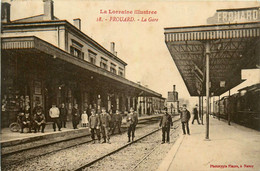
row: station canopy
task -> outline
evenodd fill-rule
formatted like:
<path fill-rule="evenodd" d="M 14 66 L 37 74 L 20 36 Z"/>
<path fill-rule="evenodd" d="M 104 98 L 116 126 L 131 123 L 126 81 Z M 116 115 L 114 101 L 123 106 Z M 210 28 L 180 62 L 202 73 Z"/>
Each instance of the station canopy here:
<path fill-rule="evenodd" d="M 180 27 L 164 28 L 165 42 L 191 96 L 205 96 L 206 92 L 206 44 L 209 43 L 209 77 L 210 95 L 218 96 L 233 88 L 242 82 L 241 75 L 241 69 L 251 69 L 260 68 L 260 7 L 255 7 L 253 8 L 227 9 L 217 10 L 214 16 L 207 19 L 208 25 L 185 27 Z"/>

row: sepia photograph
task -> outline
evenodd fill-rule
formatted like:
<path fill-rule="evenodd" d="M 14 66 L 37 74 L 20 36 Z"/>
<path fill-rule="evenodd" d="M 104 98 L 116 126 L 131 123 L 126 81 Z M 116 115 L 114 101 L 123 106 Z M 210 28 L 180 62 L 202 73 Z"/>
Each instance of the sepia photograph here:
<path fill-rule="evenodd" d="M 255 171 L 260 170 L 260 2 L 256 0 L 218 0 L 190 0 L 186 1 L 176 0 L 1 0 L 1 122 L 0 140 L 1 152 L 1 161 L 0 170 L 7 171 L 162 171 Z"/>

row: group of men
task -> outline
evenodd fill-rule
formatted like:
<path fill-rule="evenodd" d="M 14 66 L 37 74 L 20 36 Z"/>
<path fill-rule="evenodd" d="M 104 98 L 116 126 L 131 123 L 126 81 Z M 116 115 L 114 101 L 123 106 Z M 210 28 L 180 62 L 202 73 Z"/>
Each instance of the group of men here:
<path fill-rule="evenodd" d="M 103 141 L 102 143 L 111 143 L 110 140 L 110 134 L 114 134 L 115 129 L 118 128 L 119 135 L 120 133 L 121 135 L 121 130 L 122 116 L 119 110 L 116 110 L 116 114 L 113 114 L 111 111 L 110 114 L 107 113 L 105 107 L 101 107 L 101 113 L 97 114 L 93 108 L 91 111 L 91 115 L 89 118 L 89 128 L 91 133 L 91 137 L 93 141 L 93 143 L 96 143 L 95 134 L 96 134 L 98 142 L 101 143 L 101 133 L 102 135 Z M 138 118 L 136 113 L 134 112 L 133 108 L 131 108 L 126 120 L 127 121 L 128 133 L 128 141 L 129 143 L 132 137 L 132 141 L 134 141 L 135 133 L 135 129 L 138 122 Z"/>
<path fill-rule="evenodd" d="M 20 125 L 22 134 L 24 132 L 24 128 L 28 128 L 30 130 L 28 131 L 29 133 L 33 132 L 31 130 L 34 129 L 34 132 L 40 132 L 44 133 L 44 131 L 46 124 L 46 120 L 45 116 L 43 112 L 43 108 L 41 107 L 40 103 L 37 103 L 35 108 L 33 109 L 33 113 L 34 114 L 30 115 L 29 111 L 19 113 L 17 120 Z M 67 110 L 64 103 L 62 103 L 60 108 L 59 108 L 55 106 L 57 105 L 53 104 L 49 111 L 49 115 L 53 122 L 53 128 L 55 132 L 56 130 L 56 124 L 60 132 L 61 130 L 62 125 L 65 129 L 66 128 L 67 114 Z M 77 113 L 76 109 L 74 109 L 72 113 L 74 112 L 74 116 L 76 112 Z M 75 105 L 74 108 L 77 108 L 77 105 Z"/>
<path fill-rule="evenodd" d="M 101 114 L 96 113 L 96 109 L 91 109 L 91 116 L 87 119 L 89 119 L 89 128 L 91 133 L 91 137 L 94 143 L 96 143 L 95 134 L 96 134 L 98 142 L 101 143 L 101 135 L 102 133 L 103 143 L 110 143 L 110 134 L 114 134 L 115 129 L 117 128 L 120 135 L 121 131 L 122 115 L 118 109 L 114 115 L 111 110 L 111 112 L 107 114 L 105 107 L 101 107 Z M 31 132 L 31 129 L 34 128 L 34 132 L 44 132 L 46 122 L 42 107 L 38 105 L 33 109 L 34 114 L 32 118 L 28 112 L 18 114 L 18 120 L 21 125 L 21 132 L 22 134 L 25 127 L 29 128 L 29 132 Z M 60 132 L 62 126 L 66 129 L 67 113 L 64 102 L 59 109 L 54 103 L 49 111 L 49 114 L 53 122 L 53 128 L 56 132 L 56 124 Z M 166 143 L 164 142 L 170 143 L 170 127 L 173 126 L 172 118 L 167 112 L 167 107 L 163 111 L 164 114 L 161 118 L 159 125 L 162 129 L 162 144 Z M 126 121 L 128 130 L 127 132 L 128 138 L 128 142 L 134 141 L 135 133 L 136 126 L 138 122 L 138 117 L 136 112 L 131 107 L 130 110 L 126 117 Z M 183 104 L 181 111 L 179 111 L 182 125 L 183 134 L 185 135 L 187 130 L 187 134 L 190 135 L 189 125 L 189 121 L 191 117 L 190 113 L 187 109 L 186 104 Z M 77 129 L 77 125 L 79 124 L 80 116 L 77 103 L 75 104 L 72 110 L 72 124 L 74 129 Z M 197 105 L 194 106 L 193 111 L 194 116 L 192 121 L 192 125 L 196 119 L 199 125 L 200 123 L 198 117 Z"/>
<path fill-rule="evenodd" d="M 170 127 L 173 125 L 172 118 L 167 112 L 167 108 L 164 108 L 163 112 L 164 114 L 161 118 L 159 126 L 162 127 L 162 144 L 164 144 L 166 139 L 167 144 L 168 143 L 170 142 Z M 187 108 L 186 104 L 183 104 L 182 107 L 183 108 L 179 111 L 182 125 L 183 135 L 185 135 L 187 130 L 187 134 L 190 135 L 189 125 L 189 121 L 191 117 L 191 115 Z M 196 119 L 198 121 L 196 122 L 200 125 L 198 114 L 197 105 L 197 103 L 193 109 L 193 113 L 194 117 L 193 116 L 192 125 Z M 167 139 L 165 138 L 165 134 L 167 135 Z"/>
<path fill-rule="evenodd" d="M 40 132 L 44 133 L 46 122 L 45 116 L 44 116 L 42 108 L 41 109 L 38 105 L 33 111 L 33 115 L 31 116 L 30 117 L 29 111 L 19 113 L 18 117 L 17 118 L 18 123 L 20 123 L 21 129 L 21 133 L 25 132 L 24 131 L 24 128 L 28 128 L 30 130 L 28 131 L 29 133 L 33 132 L 31 130 L 34 129 L 34 133 L 42 131 Z"/>

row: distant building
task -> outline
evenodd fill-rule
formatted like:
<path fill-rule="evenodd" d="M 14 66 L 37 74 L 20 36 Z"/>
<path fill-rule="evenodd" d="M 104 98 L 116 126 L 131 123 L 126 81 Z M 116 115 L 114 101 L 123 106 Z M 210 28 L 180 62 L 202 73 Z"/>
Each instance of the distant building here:
<path fill-rule="evenodd" d="M 176 90 L 176 86 L 174 84 L 173 87 L 173 91 L 169 91 L 168 94 L 167 100 L 166 101 L 166 105 L 169 113 L 172 114 L 177 114 L 179 109 L 178 93 Z"/>

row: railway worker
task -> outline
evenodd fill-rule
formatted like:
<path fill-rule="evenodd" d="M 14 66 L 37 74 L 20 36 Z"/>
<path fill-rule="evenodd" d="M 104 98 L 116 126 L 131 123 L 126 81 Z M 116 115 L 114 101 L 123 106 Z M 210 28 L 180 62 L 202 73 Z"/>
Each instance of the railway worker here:
<path fill-rule="evenodd" d="M 167 143 L 170 143 L 170 127 L 173 126 L 172 118 L 171 117 L 168 113 L 167 111 L 167 107 L 165 107 L 163 111 L 164 115 L 161 118 L 159 126 L 162 127 L 162 144 L 166 143 L 165 142 L 165 132 L 167 135 Z"/>
<path fill-rule="evenodd" d="M 44 131 L 46 123 L 45 117 L 41 110 L 39 110 L 34 116 L 34 132 L 35 134 L 38 130 L 39 133 L 40 129 L 41 127 L 41 132 L 44 133 Z"/>
<path fill-rule="evenodd" d="M 72 121 L 73 129 L 78 129 L 77 125 L 79 124 L 80 115 L 79 112 L 78 108 L 78 104 L 75 104 L 72 110 L 72 114 L 71 112 L 72 116 Z"/>
<path fill-rule="evenodd" d="M 64 103 L 62 103 L 60 109 L 59 107 L 60 113 L 60 114 L 61 127 L 64 126 L 62 127 L 66 128 L 67 114 L 68 113 Z"/>
<path fill-rule="evenodd" d="M 183 108 L 180 115 L 181 119 L 183 133 L 184 135 L 186 134 L 185 127 L 186 125 L 187 132 L 189 136 L 190 134 L 189 127 L 190 113 L 187 109 L 186 106 L 187 108 L 186 104 L 183 104 Z"/>
<path fill-rule="evenodd" d="M 110 116 L 106 111 L 105 107 L 102 107 L 101 110 L 100 118 L 101 124 L 101 128 L 102 136 L 104 140 L 102 143 L 106 143 L 106 142 L 110 144 L 109 125 L 110 127 L 111 118 Z"/>
<path fill-rule="evenodd" d="M 198 112 L 197 108 L 198 106 L 197 103 L 193 109 L 193 113 L 194 117 L 193 116 L 192 125 L 194 122 L 194 120 L 197 120 L 197 122 L 200 126 L 200 124 L 198 116 Z"/>
<path fill-rule="evenodd" d="M 31 133 L 31 129 L 32 123 L 31 118 L 29 112 L 25 112 L 25 114 L 22 118 L 21 123 L 21 133 L 23 133 L 24 128 L 28 128 L 29 129 L 29 133 Z"/>
<path fill-rule="evenodd" d="M 94 144 L 95 142 L 95 133 L 96 133 L 98 140 L 99 144 L 100 142 L 100 118 L 98 114 L 96 114 L 95 109 L 91 109 L 91 116 L 89 118 L 89 128 L 91 133 L 91 137 L 93 141 Z"/>
<path fill-rule="evenodd" d="M 127 119 L 128 135 L 128 142 L 130 142 L 131 138 L 132 135 L 132 141 L 134 141 L 135 133 L 136 126 L 138 122 L 138 120 L 137 113 L 135 113 L 133 108 L 131 106 L 130 111 L 131 112 L 127 115 Z"/>
<path fill-rule="evenodd" d="M 114 134 L 115 120 L 115 114 L 113 114 L 112 108 L 111 110 L 110 108 L 109 113 L 111 119 L 110 124 L 110 131 L 112 135 Z"/>
<path fill-rule="evenodd" d="M 113 135 L 116 128 L 117 127 L 118 127 L 118 131 L 120 135 L 121 134 L 121 130 L 122 116 L 120 111 L 118 110 L 116 110 L 116 114 L 114 115 L 115 117 L 115 122 L 112 132 Z"/>
<path fill-rule="evenodd" d="M 49 114 L 52 119 L 53 123 L 53 128 L 55 132 L 56 130 L 56 124 L 59 130 L 60 131 L 61 131 L 60 118 L 60 112 L 58 107 L 55 106 L 57 105 L 53 103 L 51 109 L 49 110 Z"/>

